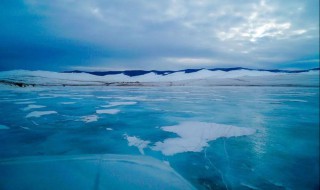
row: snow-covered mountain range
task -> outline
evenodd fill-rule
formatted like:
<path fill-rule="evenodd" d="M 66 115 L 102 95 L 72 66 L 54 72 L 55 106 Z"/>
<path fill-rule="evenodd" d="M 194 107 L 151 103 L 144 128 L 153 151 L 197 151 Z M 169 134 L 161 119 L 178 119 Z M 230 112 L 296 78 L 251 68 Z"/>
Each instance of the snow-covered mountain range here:
<path fill-rule="evenodd" d="M 307 70 L 296 70 L 292 71 L 284 70 L 261 70 L 242 68 L 227 68 L 219 69 L 191 69 L 175 71 L 158 71 L 154 70 L 150 71 L 135 70 L 121 71 L 92 72 L 78 71 L 57 72 L 45 71 L 37 71 L 17 70 L 0 72 L 0 83 L 3 84 L 23 86 L 69 86 L 75 86 L 79 85 L 84 86 L 104 85 L 111 86 L 166 86 L 170 85 L 175 86 L 255 86 L 263 85 L 268 86 L 319 86 L 319 68 Z"/>

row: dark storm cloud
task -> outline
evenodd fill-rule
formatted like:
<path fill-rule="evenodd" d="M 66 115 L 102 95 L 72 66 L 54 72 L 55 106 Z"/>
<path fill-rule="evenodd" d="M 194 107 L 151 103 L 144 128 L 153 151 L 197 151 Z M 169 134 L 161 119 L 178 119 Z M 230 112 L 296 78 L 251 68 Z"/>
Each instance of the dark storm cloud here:
<path fill-rule="evenodd" d="M 305 68 L 318 66 L 319 62 L 319 16 L 319 10 L 318 1 L 309 0 L 305 1 L 245 0 L 238 1 L 230 0 L 224 1 L 200 0 L 196 1 L 174 0 L 155 1 L 137 0 L 104 0 L 80 1 L 73 0 L 39 1 L 34 0 L 18 1 L 10 1 L 6 0 L 1 7 L 0 54 L 0 69 L 41 69 L 58 70 L 81 69 L 93 70 L 108 69 L 171 69 L 213 67 L 226 67 L 237 66 L 261 68 Z"/>

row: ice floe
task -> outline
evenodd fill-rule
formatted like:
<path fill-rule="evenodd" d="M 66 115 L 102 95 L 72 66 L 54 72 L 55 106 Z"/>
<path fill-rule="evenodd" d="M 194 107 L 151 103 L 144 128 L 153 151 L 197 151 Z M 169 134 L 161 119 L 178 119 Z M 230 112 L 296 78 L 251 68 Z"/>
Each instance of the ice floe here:
<path fill-rule="evenodd" d="M 138 102 L 129 101 L 131 102 L 110 102 L 109 105 L 106 105 L 100 107 L 105 107 L 105 108 L 118 106 L 133 105 L 137 103 Z"/>
<path fill-rule="evenodd" d="M 42 105 L 36 105 L 33 104 L 29 105 L 21 110 L 26 111 L 33 109 L 37 109 L 47 107 Z"/>
<path fill-rule="evenodd" d="M 26 115 L 26 118 L 36 117 L 40 117 L 44 115 L 57 114 L 57 112 L 55 111 L 34 111 Z"/>
<path fill-rule="evenodd" d="M 87 115 L 89 116 L 85 116 L 81 117 L 81 120 L 87 123 L 93 122 L 97 121 L 99 117 L 96 115 Z"/>
<path fill-rule="evenodd" d="M 4 129 L 8 129 L 10 128 L 4 125 L 1 125 L 0 123 L 0 130 Z"/>
<path fill-rule="evenodd" d="M 128 136 L 126 133 L 124 136 L 127 141 L 128 141 L 128 145 L 130 146 L 134 146 L 138 148 L 139 152 L 143 155 L 144 155 L 144 149 L 148 147 L 148 145 L 150 142 L 151 141 L 143 140 L 135 136 Z"/>
<path fill-rule="evenodd" d="M 96 113 L 99 114 L 116 114 L 120 112 L 120 110 L 116 109 L 105 109 L 101 110 L 96 110 Z"/>
<path fill-rule="evenodd" d="M 169 132 L 176 133 L 180 137 L 166 139 L 162 142 L 156 142 L 152 149 L 157 151 L 161 151 L 165 155 L 173 155 L 178 153 L 187 152 L 202 152 L 203 148 L 209 146 L 208 142 L 219 138 L 226 137 L 226 138 L 231 137 L 235 137 L 249 135 L 254 134 L 256 130 L 251 128 L 238 127 L 230 125 L 219 124 L 215 123 L 195 122 L 183 122 L 179 124 L 172 126 L 165 126 L 160 128 L 163 130 Z"/>

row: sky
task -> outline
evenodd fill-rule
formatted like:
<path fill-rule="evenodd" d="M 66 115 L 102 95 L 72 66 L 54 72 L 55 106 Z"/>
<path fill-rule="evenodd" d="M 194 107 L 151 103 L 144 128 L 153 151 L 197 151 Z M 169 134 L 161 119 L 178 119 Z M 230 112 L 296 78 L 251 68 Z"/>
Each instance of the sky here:
<path fill-rule="evenodd" d="M 135 70 L 139 69 L 148 70 L 176 70 L 190 68 L 215 68 L 238 67 L 269 69 L 306 69 L 319 67 L 319 0 L 313 0 L 174 0 L 57 0 L 53 1 L 39 0 L 2 0 L 0 8 L 0 70 L 26 69 L 31 70 L 50 70 L 54 71 L 77 70 L 97 71 L 108 70 Z"/>

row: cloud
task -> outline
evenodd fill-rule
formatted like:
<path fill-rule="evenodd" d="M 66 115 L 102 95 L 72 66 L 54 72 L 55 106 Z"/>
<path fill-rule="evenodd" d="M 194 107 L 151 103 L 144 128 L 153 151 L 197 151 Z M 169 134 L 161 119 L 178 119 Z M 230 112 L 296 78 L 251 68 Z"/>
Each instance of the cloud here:
<path fill-rule="evenodd" d="M 83 1 L 66 0 L 48 1 L 25 0 L 24 3 L 8 3 L 3 6 L 20 11 L 8 11 L 1 16 L 5 26 L 0 40 L 12 45 L 12 41 L 38 47 L 38 49 L 58 49 L 61 54 L 54 54 L 52 59 L 41 59 L 37 65 L 43 67 L 54 64 L 59 65 L 59 69 L 86 68 L 94 67 L 98 68 L 151 69 L 171 69 L 188 68 L 242 66 L 261 68 L 276 67 L 284 67 L 288 63 L 310 57 L 319 58 L 319 10 L 318 1 L 307 1 L 293 0 L 289 2 L 270 0 L 227 0 L 223 2 L 207 0 L 194 1 L 190 0 L 169 0 L 157 1 L 135 0 L 122 1 L 114 0 L 105 1 L 101 0 Z M 16 47 L 11 46 L 13 52 Z M 308 68 L 308 63 L 303 66 Z M 5 54 L 1 58 L 9 56 Z"/>

